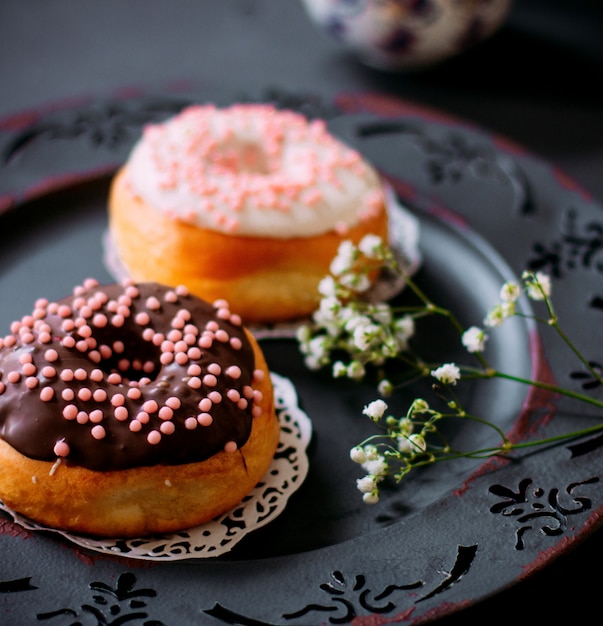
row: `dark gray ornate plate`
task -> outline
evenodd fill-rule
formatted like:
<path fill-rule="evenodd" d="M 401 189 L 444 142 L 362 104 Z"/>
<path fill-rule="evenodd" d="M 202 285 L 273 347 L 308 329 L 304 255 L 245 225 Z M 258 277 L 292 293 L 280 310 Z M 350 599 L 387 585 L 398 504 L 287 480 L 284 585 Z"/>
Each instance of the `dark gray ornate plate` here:
<path fill-rule="evenodd" d="M 371 429 L 360 409 L 377 395 L 370 385 L 333 381 L 327 374 L 307 372 L 293 340 L 277 339 L 263 342 L 271 369 L 295 382 L 301 405 L 313 421 L 309 475 L 278 520 L 246 537 L 228 554 L 211 560 L 148 563 L 92 553 L 50 534 L 29 532 L 0 516 L 0 595 L 2 618 L 14 626 L 136 623 L 145 625 L 178 624 L 300 625 L 401 623 L 421 618 L 425 622 L 458 611 L 515 583 L 572 547 L 601 524 L 603 500 L 601 437 L 595 436 L 486 462 L 464 460 L 418 472 L 397 488 L 386 489 L 378 505 L 364 506 L 355 485 L 356 471 L 347 454 Z M 442 115 L 372 94 L 343 94 L 333 104 L 289 94 L 265 93 L 260 98 L 327 118 L 333 131 L 356 146 L 379 167 L 402 201 L 420 219 L 423 265 L 416 279 L 436 300 L 454 310 L 466 325 L 478 323 L 496 300 L 501 283 L 529 268 L 551 273 L 559 316 L 596 367 L 602 336 L 603 212 L 588 195 L 559 172 L 515 146 Z M 91 103 L 68 109 L 20 116 L 0 122 L 0 329 L 30 309 L 35 297 L 60 298 L 87 275 L 109 282 L 102 260 L 102 235 L 106 226 L 105 201 L 111 174 L 123 160 L 144 123 L 166 117 L 194 100 L 209 100 L 207 93 Z M 562 433 L 595 423 L 596 417 L 569 403 L 497 380 L 459 387 L 465 403 L 517 439 Z M 516 319 L 493 335 L 488 352 L 497 368 L 525 376 L 545 376 L 575 390 L 601 391 L 552 336 Z M 425 356 L 454 361 L 459 355 L 445 326 L 435 326 L 419 336 Z M 461 426 L 451 436 L 469 446 L 493 444 L 488 437 Z M 397 400 L 401 412 L 416 390 Z M 245 99 L 231 94 L 217 103 Z"/>

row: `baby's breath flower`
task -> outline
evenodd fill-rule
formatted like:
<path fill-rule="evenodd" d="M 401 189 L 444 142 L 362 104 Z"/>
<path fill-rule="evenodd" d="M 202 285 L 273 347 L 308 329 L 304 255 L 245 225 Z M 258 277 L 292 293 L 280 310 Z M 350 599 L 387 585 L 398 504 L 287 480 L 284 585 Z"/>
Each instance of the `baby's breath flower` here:
<path fill-rule="evenodd" d="M 392 321 L 393 316 L 391 308 L 388 304 L 384 303 L 379 303 L 370 308 L 370 313 L 375 322 L 384 325 L 389 325 Z"/>
<path fill-rule="evenodd" d="M 380 420 L 383 416 L 388 407 L 387 403 L 380 399 L 377 399 L 368 404 L 362 411 L 364 415 L 368 416 L 372 421 L 376 421 Z"/>
<path fill-rule="evenodd" d="M 350 457 L 352 461 L 359 464 L 363 464 L 367 461 L 367 457 L 365 449 L 361 446 L 354 446 L 350 451 Z"/>
<path fill-rule="evenodd" d="M 410 414 L 411 415 L 426 413 L 430 410 L 429 404 L 424 399 L 420 398 L 416 398 L 411 405 Z"/>
<path fill-rule="evenodd" d="M 375 477 L 370 475 L 366 475 L 356 481 L 357 487 L 360 492 L 365 493 L 369 493 L 377 489 L 377 481 Z"/>
<path fill-rule="evenodd" d="M 356 347 L 357 347 L 361 350 L 366 350 L 371 347 L 372 343 L 379 337 L 380 327 L 375 324 L 369 323 L 364 325 L 360 325 L 355 328 L 353 335 L 353 341 Z"/>
<path fill-rule="evenodd" d="M 551 295 L 551 281 L 549 276 L 542 272 L 537 272 L 534 274 L 528 272 L 524 272 L 523 276 L 528 296 L 530 299 L 537 301 L 543 300 Z"/>
<path fill-rule="evenodd" d="M 366 493 L 363 494 L 362 499 L 365 504 L 374 504 L 378 503 L 379 499 L 378 489 L 374 489 L 373 491 Z"/>
<path fill-rule="evenodd" d="M 442 365 L 436 369 L 431 371 L 431 375 L 444 384 L 448 384 L 455 385 L 461 377 L 459 368 L 453 363 L 448 363 Z"/>
<path fill-rule="evenodd" d="M 363 237 L 358 246 L 360 251 L 369 259 L 379 259 L 383 257 L 383 242 L 381 237 L 373 234 L 368 234 Z"/>
<path fill-rule="evenodd" d="M 384 379 L 379 382 L 377 388 L 381 396 L 388 397 L 393 393 L 394 387 L 390 380 Z"/>
<path fill-rule="evenodd" d="M 521 294 L 521 290 L 520 286 L 516 283 L 512 281 L 507 281 L 509 282 L 504 283 L 500 290 L 500 299 L 504 302 L 514 302 L 518 299 Z"/>
<path fill-rule="evenodd" d="M 333 277 L 329 275 L 327 275 L 320 280 L 318 287 L 318 291 L 320 295 L 328 297 L 335 297 L 337 293 L 337 284 Z"/>
<path fill-rule="evenodd" d="M 356 380 L 361 380 L 365 375 L 366 371 L 364 365 L 357 360 L 353 360 L 347 367 L 347 375 L 349 379 Z"/>
<path fill-rule="evenodd" d="M 484 320 L 484 325 L 491 328 L 498 327 L 509 317 L 515 313 L 515 306 L 513 302 L 507 302 L 495 305 L 491 311 L 487 315 Z"/>
<path fill-rule="evenodd" d="M 365 461 L 362 465 L 363 469 L 367 470 L 367 474 L 374 477 L 378 480 L 384 478 L 388 471 L 388 465 L 384 457 L 380 456 L 379 458 Z"/>
<path fill-rule="evenodd" d="M 333 363 L 332 370 L 332 374 L 334 378 L 342 378 L 347 376 L 347 367 L 342 361 L 338 360 Z"/>
<path fill-rule="evenodd" d="M 340 243 L 337 254 L 331 263 L 330 268 L 331 273 L 335 276 L 340 276 L 345 273 L 350 271 L 353 267 L 358 255 L 357 249 L 351 241 L 345 240 Z"/>
<path fill-rule="evenodd" d="M 341 285 L 356 293 L 363 293 L 369 289 L 371 285 L 370 279 L 367 275 L 354 272 L 346 272 L 341 274 L 339 278 Z"/>
<path fill-rule="evenodd" d="M 476 326 L 472 326 L 465 331 L 462 336 L 462 342 L 465 347 L 470 353 L 479 352 L 483 352 L 488 336 L 484 330 Z"/>

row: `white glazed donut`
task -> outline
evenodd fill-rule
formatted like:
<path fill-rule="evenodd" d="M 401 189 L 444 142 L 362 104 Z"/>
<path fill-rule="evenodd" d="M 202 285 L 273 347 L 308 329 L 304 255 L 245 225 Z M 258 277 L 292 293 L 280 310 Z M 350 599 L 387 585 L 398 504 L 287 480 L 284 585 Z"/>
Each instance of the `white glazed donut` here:
<path fill-rule="evenodd" d="M 369 232 L 387 238 L 387 215 L 383 188 L 378 173 L 355 151 L 331 135 L 322 120 L 309 121 L 300 114 L 260 104 L 238 104 L 222 110 L 212 105 L 194 105 L 161 124 L 148 126 L 115 179 L 111 190 L 109 234 L 121 263 L 135 280 L 154 280 L 168 284 L 185 284 L 194 292 L 208 300 L 225 297 L 246 321 L 276 321 L 309 314 L 318 303 L 317 287 L 343 239 L 358 241 Z"/>

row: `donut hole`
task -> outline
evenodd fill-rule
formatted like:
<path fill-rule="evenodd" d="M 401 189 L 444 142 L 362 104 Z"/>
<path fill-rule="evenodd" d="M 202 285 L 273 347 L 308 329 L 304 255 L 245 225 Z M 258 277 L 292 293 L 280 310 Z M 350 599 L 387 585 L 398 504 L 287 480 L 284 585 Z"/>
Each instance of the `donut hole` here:
<path fill-rule="evenodd" d="M 243 172 L 245 173 L 259 175 L 266 175 L 270 173 L 270 169 L 267 156 L 264 149 L 259 143 L 248 142 L 241 144 L 223 144 L 217 147 L 212 155 L 213 166 L 237 175 Z"/>
<path fill-rule="evenodd" d="M 124 382 L 137 382 L 144 378 L 148 378 L 151 382 L 156 379 L 161 368 L 161 350 L 151 343 L 145 341 L 140 337 L 129 337 L 126 342 L 118 341 L 111 344 L 106 344 L 110 349 L 110 353 L 99 361 L 96 366 L 107 375 L 118 373 Z"/>

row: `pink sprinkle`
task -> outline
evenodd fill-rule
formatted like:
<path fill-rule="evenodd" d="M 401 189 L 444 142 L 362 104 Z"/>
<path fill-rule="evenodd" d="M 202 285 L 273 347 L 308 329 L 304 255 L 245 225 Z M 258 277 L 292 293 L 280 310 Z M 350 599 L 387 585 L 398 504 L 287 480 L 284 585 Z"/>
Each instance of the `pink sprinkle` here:
<path fill-rule="evenodd" d="M 240 398 L 238 402 L 237 403 L 237 408 L 239 408 L 241 410 L 245 410 L 248 406 L 248 401 L 244 398 Z"/>
<path fill-rule="evenodd" d="M 226 375 L 234 379 L 239 379 L 242 373 L 241 368 L 235 365 L 231 365 L 233 366 L 228 367 L 226 371 Z"/>
<path fill-rule="evenodd" d="M 129 429 L 133 432 L 139 432 L 142 428 L 142 423 L 137 419 L 135 419 L 130 421 L 129 425 Z"/>
<path fill-rule="evenodd" d="M 113 351 L 118 354 L 122 354 L 125 350 L 125 346 L 123 342 L 121 341 L 115 341 L 112 346 Z"/>
<path fill-rule="evenodd" d="M 239 401 L 241 397 L 239 392 L 235 389 L 229 389 L 226 394 L 229 400 L 230 400 L 235 403 Z"/>
<path fill-rule="evenodd" d="M 201 387 L 202 383 L 201 379 L 197 377 L 191 377 L 188 381 L 188 386 L 194 389 L 198 389 Z"/>
<path fill-rule="evenodd" d="M 159 418 L 163 420 L 171 420 L 173 416 L 174 412 L 170 407 L 166 406 L 163 406 L 159 409 L 158 414 Z"/>
<path fill-rule="evenodd" d="M 199 339 L 198 343 L 199 347 L 203 348 L 204 349 L 209 349 L 212 347 L 213 341 L 213 337 L 209 335 L 203 334 Z"/>
<path fill-rule="evenodd" d="M 83 411 L 79 411 L 76 417 L 76 421 L 80 424 L 86 424 L 89 420 L 89 416 L 87 412 Z"/>
<path fill-rule="evenodd" d="M 230 317 L 230 321 L 233 325 L 240 326 L 242 325 L 242 320 L 240 316 L 236 314 L 232 314 Z"/>
<path fill-rule="evenodd" d="M 208 398 L 204 398 L 199 402 L 198 407 L 201 412 L 207 412 L 211 409 L 212 405 L 212 401 Z"/>
<path fill-rule="evenodd" d="M 97 402 L 104 402 L 107 398 L 107 394 L 106 390 L 99 388 L 100 389 L 96 389 L 93 393 L 93 399 Z"/>
<path fill-rule="evenodd" d="M 138 388 L 133 387 L 127 390 L 127 397 L 133 400 L 137 400 L 138 398 L 139 400 L 142 395 L 142 391 Z"/>
<path fill-rule="evenodd" d="M 1 381 L 0 382 L 0 395 L 2 395 L 6 389 L 6 385 Z"/>
<path fill-rule="evenodd" d="M 201 373 L 201 367 L 197 364 L 191 364 L 187 370 L 187 374 L 191 376 L 199 376 Z"/>
<path fill-rule="evenodd" d="M 115 409 L 114 414 L 115 418 L 119 421 L 124 421 L 128 419 L 129 413 L 126 407 L 124 406 L 117 406 Z"/>
<path fill-rule="evenodd" d="M 93 318 L 93 325 L 97 328 L 102 328 L 106 327 L 108 323 L 108 319 L 106 315 L 99 313 L 100 314 L 96 314 Z"/>
<path fill-rule="evenodd" d="M 33 389 L 37 387 L 39 383 L 38 379 L 34 376 L 31 376 L 26 378 L 25 383 L 27 388 L 29 389 Z"/>
<path fill-rule="evenodd" d="M 65 406 L 62 412 L 64 418 L 68 420 L 72 420 L 76 418 L 78 411 L 77 407 L 72 404 L 70 404 Z"/>
<path fill-rule="evenodd" d="M 206 374 L 203 378 L 203 384 L 210 387 L 213 387 L 217 385 L 217 377 L 211 374 Z"/>
<path fill-rule="evenodd" d="M 92 423 L 100 423 L 103 419 L 104 415 L 101 409 L 94 409 L 89 413 L 89 418 Z"/>
<path fill-rule="evenodd" d="M 262 413 L 262 409 L 261 406 L 255 404 L 252 410 L 252 415 L 254 418 L 258 418 Z"/>
<path fill-rule="evenodd" d="M 160 363 L 164 365 L 168 365 L 174 361 L 174 354 L 170 352 L 165 352 L 160 355 Z"/>
<path fill-rule="evenodd" d="M 39 338 L 40 343 L 45 344 L 50 343 L 52 339 L 52 337 L 50 333 L 45 331 L 39 333 L 38 340 Z"/>
<path fill-rule="evenodd" d="M 238 448 L 237 444 L 233 441 L 230 441 L 226 443 L 224 447 L 224 451 L 228 453 L 232 453 L 236 452 Z"/>
<path fill-rule="evenodd" d="M 210 363 L 207 368 L 209 373 L 213 374 L 213 375 L 217 376 L 221 374 L 221 366 L 217 363 L 213 362 L 215 363 Z"/>
<path fill-rule="evenodd" d="M 147 308 L 151 310 L 159 310 L 161 307 L 161 303 L 156 297 L 152 296 L 148 298 L 147 297 L 146 304 L 145 302 Z"/>
<path fill-rule="evenodd" d="M 143 331 L 142 336 L 145 341 L 152 341 L 153 338 L 155 333 L 153 329 L 151 328 L 145 328 Z"/>
<path fill-rule="evenodd" d="M 101 382 L 103 378 L 104 375 L 102 370 L 97 368 L 91 371 L 89 377 L 91 381 L 96 382 Z"/>
<path fill-rule="evenodd" d="M 201 412 L 197 417 L 197 422 L 202 426 L 209 426 L 213 422 L 213 418 L 210 414 L 206 412 Z"/>
<path fill-rule="evenodd" d="M 230 344 L 232 348 L 236 350 L 240 350 L 242 348 L 242 344 L 241 340 L 237 337 L 232 337 L 230 340 Z"/>
<path fill-rule="evenodd" d="M 17 383 L 21 380 L 21 376 L 20 372 L 12 371 L 8 373 L 7 378 L 8 382 L 13 383 Z"/>
<path fill-rule="evenodd" d="M 44 357 L 47 362 L 52 363 L 57 361 L 59 357 L 58 352 L 54 349 L 49 349 L 44 352 Z"/>
<path fill-rule="evenodd" d="M 257 383 L 262 383 L 265 379 L 265 371 L 259 368 L 254 370 L 253 375 L 253 381 Z"/>
<path fill-rule="evenodd" d="M 198 360 L 201 358 L 202 354 L 200 349 L 196 347 L 192 347 L 188 350 L 187 355 L 190 360 Z"/>
<path fill-rule="evenodd" d="M 145 312 L 140 312 L 135 316 L 135 320 L 137 324 L 144 326 L 150 323 L 150 316 Z M 150 329 L 146 329 L 147 330 L 151 330 L 149 331 L 154 332 Z"/>
<path fill-rule="evenodd" d="M 70 336 L 65 336 L 62 340 L 62 345 L 67 348 L 71 349 L 72 348 L 76 345 L 76 341 L 74 337 Z"/>
<path fill-rule="evenodd" d="M 71 388 L 66 388 L 62 390 L 61 395 L 62 399 L 69 402 L 73 400 L 75 397 L 75 393 L 73 389 Z"/>
<path fill-rule="evenodd" d="M 142 407 L 143 410 L 148 413 L 154 413 L 158 411 L 158 403 L 154 400 L 148 400 L 146 401 L 145 401 Z"/>
<path fill-rule="evenodd" d="M 74 371 L 74 375 L 75 379 L 79 381 L 83 381 L 87 379 L 88 376 L 86 370 L 82 368 L 79 368 Z"/>
<path fill-rule="evenodd" d="M 161 439 L 161 434 L 158 430 L 153 430 L 149 432 L 147 436 L 147 440 L 149 444 L 155 445 L 159 443 Z"/>
<path fill-rule="evenodd" d="M 111 318 L 111 324 L 116 327 L 119 328 L 123 326 L 125 322 L 124 316 L 117 314 Z"/>
<path fill-rule="evenodd" d="M 205 329 L 214 332 L 219 329 L 219 325 L 215 320 L 211 320 L 206 323 Z"/>
<path fill-rule="evenodd" d="M 48 402 L 52 400 L 54 397 L 54 390 L 52 387 L 46 386 L 41 389 L 40 394 L 40 400 L 44 402 Z M 2 385 L 0 382 L 0 386 Z M 0 392 L 1 394 L 1 389 Z"/>
<path fill-rule="evenodd" d="M 176 352 L 173 357 L 174 361 L 179 365 L 182 366 L 186 365 L 189 361 L 188 353 L 184 352 Z"/>
<path fill-rule="evenodd" d="M 89 401 L 92 397 L 92 392 L 89 388 L 83 387 L 78 391 L 77 395 L 79 400 L 84 401 Z"/>
<path fill-rule="evenodd" d="M 139 421 L 142 424 L 146 424 L 150 421 L 150 417 L 148 413 L 144 411 L 140 411 L 137 415 L 135 419 Z"/>
<path fill-rule="evenodd" d="M 24 363 L 22 366 L 22 371 L 24 375 L 29 376 L 30 376 L 36 373 L 36 366 L 32 363 Z"/>
<path fill-rule="evenodd" d="M 67 457 L 70 452 L 70 448 L 68 444 L 67 444 L 63 438 L 55 443 L 53 451 L 57 457 Z"/>
<path fill-rule="evenodd" d="M 125 401 L 125 399 L 124 395 L 120 393 L 117 393 L 112 396 L 111 400 L 111 404 L 115 407 L 124 405 Z"/>
<path fill-rule="evenodd" d="M 107 377 L 107 381 L 111 384 L 120 384 L 122 381 L 122 377 L 119 373 L 113 372 Z"/>
<path fill-rule="evenodd" d="M 51 366 L 44 366 L 41 371 L 41 372 L 44 377 L 48 379 L 53 378 L 57 375 L 57 372 L 55 368 Z"/>
<path fill-rule="evenodd" d="M 222 400 L 222 395 L 217 391 L 212 391 L 208 394 L 208 398 L 212 401 L 213 404 L 219 404 Z"/>
<path fill-rule="evenodd" d="M 178 297 L 175 291 L 170 290 L 165 292 L 164 298 L 166 302 L 174 303 L 177 302 Z"/>
<path fill-rule="evenodd" d="M 187 417 L 184 421 L 184 425 L 186 429 L 191 430 L 195 429 L 197 426 L 197 420 L 193 417 Z"/>
<path fill-rule="evenodd" d="M 91 432 L 92 437 L 97 440 L 100 440 L 106 437 L 106 433 L 105 429 L 102 425 L 98 424 L 94 426 L 93 426 L 90 432 Z"/>
<path fill-rule="evenodd" d="M 61 305 L 58 310 L 58 315 L 63 318 L 67 318 L 71 316 L 72 312 L 70 307 L 66 305 Z"/>
<path fill-rule="evenodd" d="M 175 430 L 175 426 L 173 422 L 169 421 L 165 421 L 160 425 L 160 429 L 161 433 L 168 435 L 173 433 Z"/>

